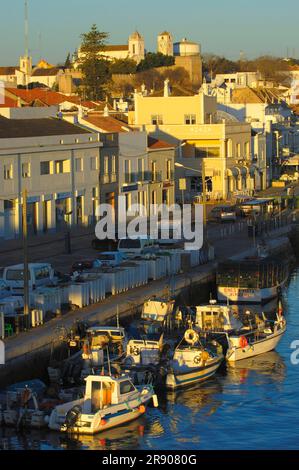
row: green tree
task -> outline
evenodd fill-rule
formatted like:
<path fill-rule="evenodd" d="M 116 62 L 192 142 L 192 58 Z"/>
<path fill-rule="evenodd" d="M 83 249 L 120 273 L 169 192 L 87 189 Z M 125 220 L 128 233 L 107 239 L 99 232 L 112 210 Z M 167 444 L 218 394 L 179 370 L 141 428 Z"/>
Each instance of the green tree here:
<path fill-rule="evenodd" d="M 110 70 L 111 74 L 132 74 L 136 73 L 137 67 L 137 66 L 135 61 L 131 59 L 115 59 L 110 65 Z"/>
<path fill-rule="evenodd" d="M 105 56 L 98 53 L 104 52 L 107 38 L 108 38 L 108 33 L 100 32 L 95 24 L 93 24 L 89 32 L 81 35 L 82 42 L 81 44 L 80 51 L 82 55 L 80 59 L 80 68 L 82 72 L 82 83 L 84 90 L 84 94 L 87 99 L 94 100 L 104 99 L 106 87 L 111 78 L 111 75 L 109 67 L 109 62 Z"/>
<path fill-rule="evenodd" d="M 170 66 L 175 64 L 175 58 L 172 56 L 167 56 L 161 53 L 156 53 L 148 52 L 145 57 L 139 64 L 136 71 L 140 72 L 154 68 L 156 68 L 166 66 Z"/>

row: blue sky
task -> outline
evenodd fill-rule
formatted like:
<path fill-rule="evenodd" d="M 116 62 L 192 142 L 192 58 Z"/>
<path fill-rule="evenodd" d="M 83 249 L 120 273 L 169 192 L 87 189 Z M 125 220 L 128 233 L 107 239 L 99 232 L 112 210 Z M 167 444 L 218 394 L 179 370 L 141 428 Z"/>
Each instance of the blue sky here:
<path fill-rule="evenodd" d="M 299 57 L 299 37 L 298 30 L 299 0 L 146 0 L 28 0 L 30 20 L 30 49 L 35 61 L 42 57 L 53 63 L 64 61 L 68 51 L 74 51 L 80 42 L 79 37 L 82 32 L 87 32 L 94 21 L 100 30 L 110 32 L 110 43 L 126 43 L 129 34 L 136 28 L 145 36 L 147 50 L 156 50 L 156 34 L 166 29 L 172 32 L 176 40 L 186 37 L 201 43 L 203 52 L 212 52 L 232 58 L 237 58 L 242 49 L 248 58 L 263 54 L 286 55 L 287 47 Z M 24 28 L 23 24 L 24 12 L 24 0 L 0 0 L 0 65 L 15 65 L 24 49 Z"/>

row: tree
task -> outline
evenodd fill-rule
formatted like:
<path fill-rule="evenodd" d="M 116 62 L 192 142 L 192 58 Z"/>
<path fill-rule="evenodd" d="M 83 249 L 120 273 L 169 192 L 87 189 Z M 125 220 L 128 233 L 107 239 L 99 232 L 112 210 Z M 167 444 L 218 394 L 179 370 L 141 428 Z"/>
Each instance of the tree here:
<path fill-rule="evenodd" d="M 153 68 L 136 74 L 135 79 L 135 85 L 138 87 L 145 83 L 147 90 L 159 90 L 163 88 L 164 79 L 160 73 L 159 72 L 159 71 L 154 68 Z"/>
<path fill-rule="evenodd" d="M 100 32 L 95 24 L 93 24 L 89 32 L 81 35 L 82 43 L 80 48 L 81 56 L 79 62 L 83 77 L 82 82 L 86 99 L 95 100 L 104 99 L 107 84 L 111 77 L 109 66 L 109 62 L 105 56 L 99 54 L 104 51 L 108 34 L 104 32 Z"/>
<path fill-rule="evenodd" d="M 65 61 L 64 66 L 64 67 L 68 69 L 71 68 L 72 63 L 71 59 L 71 55 L 69 52 Z"/>
<path fill-rule="evenodd" d="M 156 68 L 166 66 L 170 66 L 175 64 L 175 58 L 172 56 L 167 56 L 161 53 L 152 53 L 150 52 L 146 54 L 144 59 L 140 62 L 137 68 L 137 71 L 140 72 L 154 68 Z"/>
<path fill-rule="evenodd" d="M 189 73 L 182 67 L 177 67 L 175 68 L 163 71 L 162 76 L 164 80 L 168 78 L 171 84 L 190 87 L 191 86 Z"/>
<path fill-rule="evenodd" d="M 137 69 L 137 66 L 135 61 L 131 59 L 115 59 L 110 65 L 110 70 L 111 74 L 135 74 Z"/>
<path fill-rule="evenodd" d="M 215 78 L 215 74 L 235 73 L 239 71 L 239 66 L 238 62 L 235 62 L 220 56 L 212 54 L 205 54 L 203 57 L 203 69 L 204 73 L 210 75 L 211 79 Z"/>

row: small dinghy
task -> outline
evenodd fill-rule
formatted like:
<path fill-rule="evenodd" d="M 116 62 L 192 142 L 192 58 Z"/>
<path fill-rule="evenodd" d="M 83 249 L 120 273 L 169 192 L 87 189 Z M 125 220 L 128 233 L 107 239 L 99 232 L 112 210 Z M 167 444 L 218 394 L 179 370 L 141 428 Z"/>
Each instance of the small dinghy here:
<path fill-rule="evenodd" d="M 280 310 L 275 321 L 265 320 L 259 324 L 257 329 L 242 335 L 230 335 L 228 338 L 229 348 L 226 354 L 226 360 L 229 362 L 235 362 L 272 351 L 276 348 L 286 330 L 286 321 Z"/>
<path fill-rule="evenodd" d="M 91 375 L 86 378 L 86 386 L 84 398 L 79 400 L 73 401 L 57 407 L 53 411 L 50 417 L 49 426 L 50 430 L 80 434 L 96 434 L 111 428 L 122 425 L 135 419 L 142 415 L 146 412 L 146 406 L 152 399 L 154 406 L 158 406 L 158 401 L 152 386 L 148 385 L 138 387 L 134 386 L 130 378 L 125 375 L 118 377 L 114 377 L 110 375 L 104 376 L 97 376 Z"/>
<path fill-rule="evenodd" d="M 205 381 L 214 375 L 221 364 L 224 358 L 222 351 L 222 347 L 215 342 L 214 345 L 204 346 L 200 339 L 199 334 L 194 329 L 190 329 L 185 332 L 184 337 L 176 349 L 172 360 L 170 363 L 170 368 L 166 380 L 166 387 L 173 390 L 182 387 L 193 385 L 195 383 Z"/>

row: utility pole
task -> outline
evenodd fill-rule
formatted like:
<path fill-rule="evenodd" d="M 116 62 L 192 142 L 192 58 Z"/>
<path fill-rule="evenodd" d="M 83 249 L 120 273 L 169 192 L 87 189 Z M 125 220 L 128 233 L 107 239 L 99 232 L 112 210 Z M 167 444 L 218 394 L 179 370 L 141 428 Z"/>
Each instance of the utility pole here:
<path fill-rule="evenodd" d="M 26 317 L 26 325 L 28 329 L 30 324 L 29 313 L 30 304 L 29 291 L 29 273 L 28 250 L 28 235 L 27 212 L 27 190 L 25 189 L 22 193 L 22 225 L 23 247 L 24 274 L 24 314 Z"/>
<path fill-rule="evenodd" d="M 202 186 L 203 190 L 202 192 L 203 196 L 202 200 L 203 204 L 203 233 L 204 245 L 207 241 L 207 235 L 206 231 L 207 225 L 207 208 L 206 203 L 207 205 L 206 185 L 206 178 L 205 165 L 205 161 L 203 157 L 202 162 Z"/>

